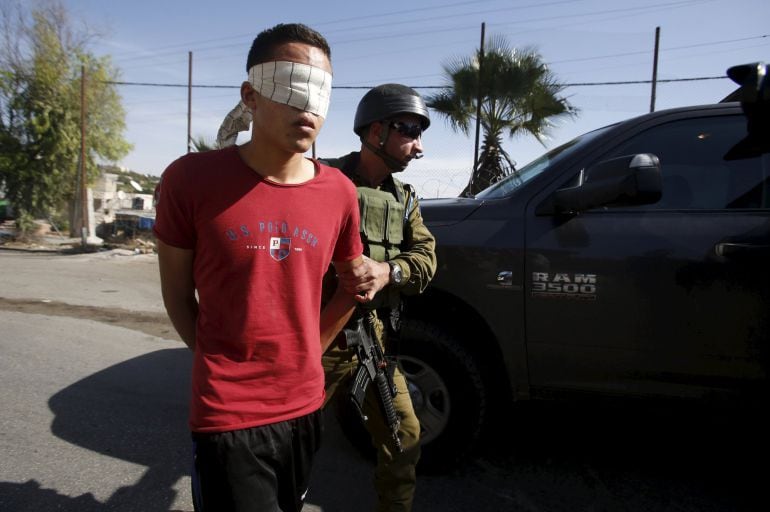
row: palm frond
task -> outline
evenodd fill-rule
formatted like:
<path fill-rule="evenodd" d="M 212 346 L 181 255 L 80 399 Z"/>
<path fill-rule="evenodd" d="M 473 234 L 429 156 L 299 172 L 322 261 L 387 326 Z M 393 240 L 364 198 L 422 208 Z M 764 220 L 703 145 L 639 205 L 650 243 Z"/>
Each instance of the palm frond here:
<path fill-rule="evenodd" d="M 428 106 L 438 112 L 453 129 L 468 135 L 477 119 L 477 106 L 480 100 L 480 117 L 478 121 L 484 132 L 484 142 L 478 162 L 464 194 L 490 184 L 504 176 L 515 172 L 515 165 L 503 148 L 502 133 L 511 138 L 521 135 L 532 135 L 542 144 L 557 118 L 576 116 L 578 112 L 561 93 L 563 89 L 538 52 L 533 47 L 513 48 L 503 35 L 493 35 L 487 40 L 483 57 L 478 49 L 470 56 L 456 58 L 443 65 L 447 88 L 427 98 Z"/>

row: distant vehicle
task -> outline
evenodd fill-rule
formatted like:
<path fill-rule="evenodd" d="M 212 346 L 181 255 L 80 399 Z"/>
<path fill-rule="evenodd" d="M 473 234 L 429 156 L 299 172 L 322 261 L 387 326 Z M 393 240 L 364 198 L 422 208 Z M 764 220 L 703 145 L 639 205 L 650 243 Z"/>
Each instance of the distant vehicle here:
<path fill-rule="evenodd" d="M 10 209 L 11 209 L 10 204 L 8 200 L 0 197 L 0 222 L 11 218 L 11 214 Z"/>
<path fill-rule="evenodd" d="M 511 401 L 587 393 L 617 396 L 752 399 L 767 390 L 770 330 L 770 83 L 765 64 L 732 67 L 727 74 L 741 85 L 731 102 L 658 111 L 587 133 L 551 151 L 474 197 L 422 201 L 422 214 L 437 240 L 439 269 L 427 293 L 408 301 L 400 357 L 423 428 L 423 465 L 434 468 L 450 467 L 468 453 L 494 410 Z"/>

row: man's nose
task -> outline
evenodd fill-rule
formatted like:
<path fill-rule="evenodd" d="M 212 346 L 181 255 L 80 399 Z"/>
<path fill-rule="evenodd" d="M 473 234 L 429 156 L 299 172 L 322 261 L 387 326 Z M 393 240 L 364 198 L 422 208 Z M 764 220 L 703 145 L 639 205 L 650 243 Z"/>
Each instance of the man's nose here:
<path fill-rule="evenodd" d="M 419 136 L 414 140 L 413 147 L 413 153 L 417 153 L 418 154 L 423 152 L 422 140 L 421 136 Z"/>

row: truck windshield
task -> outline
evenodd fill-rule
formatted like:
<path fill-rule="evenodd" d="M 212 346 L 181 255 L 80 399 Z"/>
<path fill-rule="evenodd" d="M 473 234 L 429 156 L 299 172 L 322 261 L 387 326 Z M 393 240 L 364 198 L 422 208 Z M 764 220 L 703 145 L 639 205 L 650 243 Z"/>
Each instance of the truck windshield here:
<path fill-rule="evenodd" d="M 548 152 L 521 168 L 516 170 L 510 175 L 495 183 L 479 193 L 474 197 L 482 199 L 499 199 L 507 196 L 524 184 L 540 174 L 558 159 L 567 158 L 611 127 L 607 126 L 602 128 L 586 133 Z"/>

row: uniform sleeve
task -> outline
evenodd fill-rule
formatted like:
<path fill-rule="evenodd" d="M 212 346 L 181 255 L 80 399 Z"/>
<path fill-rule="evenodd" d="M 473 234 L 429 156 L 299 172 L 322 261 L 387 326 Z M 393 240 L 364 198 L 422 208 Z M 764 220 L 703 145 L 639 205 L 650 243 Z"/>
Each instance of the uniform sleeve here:
<path fill-rule="evenodd" d="M 182 161 L 176 160 L 164 172 L 155 192 L 156 200 L 156 219 L 154 224 L 153 231 L 157 238 L 169 245 L 184 249 L 194 249 L 196 242 L 193 214 L 191 203 L 192 194 L 186 185 L 195 180 L 186 179 L 186 170 Z"/>
<path fill-rule="evenodd" d="M 405 243 L 401 253 L 392 260 L 401 266 L 404 276 L 404 284 L 399 291 L 407 295 L 413 295 L 423 292 L 435 274 L 437 266 L 434 237 L 425 225 L 419 207 L 419 202 L 415 196 L 414 204 L 409 214 L 409 220 L 405 227 L 404 237 Z"/>

